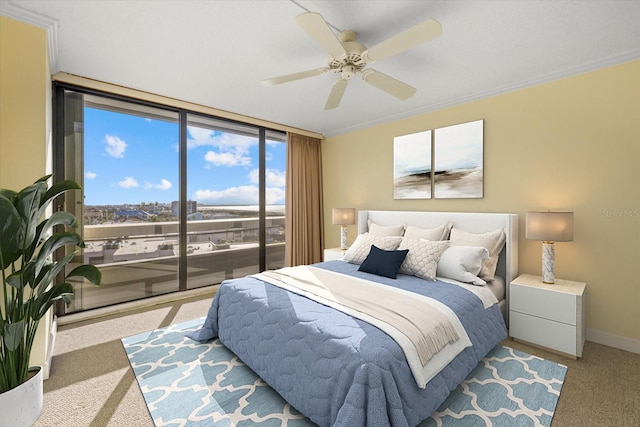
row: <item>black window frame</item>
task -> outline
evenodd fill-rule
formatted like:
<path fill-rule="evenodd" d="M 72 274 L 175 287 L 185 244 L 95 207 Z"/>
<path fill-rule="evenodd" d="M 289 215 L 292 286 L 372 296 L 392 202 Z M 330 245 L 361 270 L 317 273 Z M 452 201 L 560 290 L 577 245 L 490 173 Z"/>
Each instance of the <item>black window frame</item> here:
<path fill-rule="evenodd" d="M 183 108 L 143 100 L 67 83 L 54 81 L 52 85 L 52 100 L 53 108 L 52 133 L 53 137 L 52 152 L 54 177 L 52 181 L 57 182 L 64 180 L 65 162 L 64 158 L 65 118 L 65 91 L 71 91 L 83 94 L 135 104 L 141 106 L 159 109 L 178 114 L 179 134 L 179 196 L 180 202 L 179 237 L 181 242 L 187 242 L 187 138 L 188 116 L 198 116 L 228 124 L 231 132 L 234 125 L 255 128 L 259 144 L 259 211 L 259 270 L 263 272 L 266 268 L 266 223 L 266 147 L 267 133 L 271 137 L 282 134 L 282 139 L 276 140 L 287 143 L 286 132 L 279 130 Z M 189 290 L 187 286 L 187 244 L 181 244 L 178 258 L 178 292 L 183 292 Z M 64 194 L 53 204 L 60 209 L 64 204 Z M 77 219 L 83 227 L 83 218 Z M 65 314 L 59 310 L 59 314 Z"/>

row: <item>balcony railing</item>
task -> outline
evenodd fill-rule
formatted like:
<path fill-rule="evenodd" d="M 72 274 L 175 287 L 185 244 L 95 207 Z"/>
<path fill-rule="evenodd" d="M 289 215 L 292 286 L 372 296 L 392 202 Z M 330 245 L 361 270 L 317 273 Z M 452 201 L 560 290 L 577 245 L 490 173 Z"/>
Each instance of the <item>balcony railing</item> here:
<path fill-rule="evenodd" d="M 85 248 L 82 255 L 83 262 L 97 265 L 103 273 L 102 285 L 98 288 L 78 283 L 73 303 L 67 308 L 67 313 L 80 311 L 177 291 L 178 287 L 178 259 L 180 251 L 177 222 L 107 224 L 84 227 Z M 225 280 L 259 272 L 258 218 L 237 218 L 188 222 L 187 244 L 187 289 L 218 284 Z M 284 216 L 266 218 L 267 235 L 266 254 L 266 269 L 274 269 L 284 267 Z"/>

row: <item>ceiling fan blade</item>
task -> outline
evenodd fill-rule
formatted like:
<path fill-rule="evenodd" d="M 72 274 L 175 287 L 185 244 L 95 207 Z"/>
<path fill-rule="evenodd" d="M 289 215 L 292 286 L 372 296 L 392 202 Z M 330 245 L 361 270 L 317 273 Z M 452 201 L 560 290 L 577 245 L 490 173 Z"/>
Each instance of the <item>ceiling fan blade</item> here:
<path fill-rule="evenodd" d="M 295 19 L 299 26 L 306 31 L 308 35 L 312 38 L 328 53 L 332 56 L 337 58 L 346 54 L 345 50 L 343 46 L 329 26 L 319 13 L 308 12 L 297 16 Z"/>
<path fill-rule="evenodd" d="M 370 69 L 362 70 L 362 79 L 367 83 L 401 100 L 405 100 L 413 96 L 417 90 L 417 89 L 380 72 Z"/>
<path fill-rule="evenodd" d="M 302 79 L 321 75 L 330 70 L 329 68 L 320 68 L 291 74 L 267 79 L 263 80 L 262 83 L 265 86 L 270 86 L 288 82 Z"/>
<path fill-rule="evenodd" d="M 441 34 L 442 30 L 441 24 L 435 20 L 429 19 L 394 36 L 363 52 L 363 58 L 365 62 L 369 63 L 381 60 L 417 46 L 437 37 Z"/>
<path fill-rule="evenodd" d="M 328 110 L 336 108 L 340 103 L 346 88 L 349 81 L 350 80 L 341 78 L 336 81 L 333 86 L 326 103 L 324 109 Z"/>

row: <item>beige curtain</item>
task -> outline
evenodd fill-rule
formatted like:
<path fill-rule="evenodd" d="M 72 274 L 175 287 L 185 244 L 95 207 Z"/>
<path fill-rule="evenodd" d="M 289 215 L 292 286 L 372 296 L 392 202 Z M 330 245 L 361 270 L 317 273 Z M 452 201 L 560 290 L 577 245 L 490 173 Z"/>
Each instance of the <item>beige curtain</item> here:
<path fill-rule="evenodd" d="M 296 134 L 288 133 L 287 150 L 286 197 L 286 238 L 285 265 L 290 266 L 322 262 L 324 242 L 323 207 L 321 143 L 320 139 Z"/>

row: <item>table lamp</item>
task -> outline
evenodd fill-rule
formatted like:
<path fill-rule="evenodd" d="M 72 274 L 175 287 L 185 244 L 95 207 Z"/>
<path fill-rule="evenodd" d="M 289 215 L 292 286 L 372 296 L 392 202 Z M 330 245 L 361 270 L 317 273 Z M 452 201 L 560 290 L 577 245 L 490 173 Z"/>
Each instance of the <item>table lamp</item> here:
<path fill-rule="evenodd" d="M 560 242 L 573 241 L 573 212 L 526 212 L 526 239 L 542 241 L 542 273 L 543 283 L 552 284 L 555 282 L 555 251 L 554 242 Z"/>
<path fill-rule="evenodd" d="M 347 226 L 355 224 L 355 208 L 332 208 L 332 225 L 341 225 L 341 244 L 340 248 L 343 250 L 347 250 Z"/>

